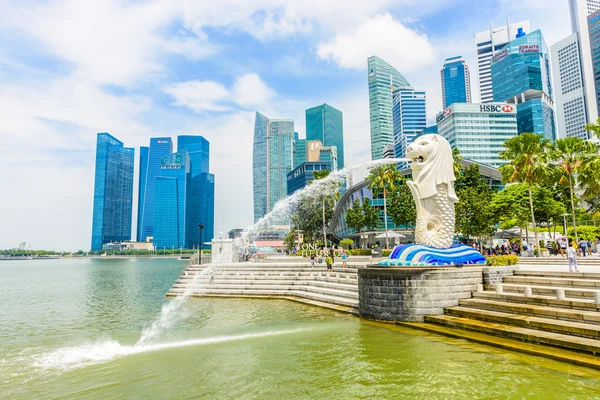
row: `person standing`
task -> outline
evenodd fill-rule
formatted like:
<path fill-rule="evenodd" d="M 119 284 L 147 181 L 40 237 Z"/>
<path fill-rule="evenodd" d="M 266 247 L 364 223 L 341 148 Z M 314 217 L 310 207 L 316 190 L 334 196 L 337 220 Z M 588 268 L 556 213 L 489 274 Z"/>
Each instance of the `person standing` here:
<path fill-rule="evenodd" d="M 328 255 L 326 258 L 327 269 L 328 271 L 332 271 L 333 257 L 332 259 L 331 255 Z"/>
<path fill-rule="evenodd" d="M 579 246 L 581 250 L 583 257 L 586 257 L 587 245 L 587 241 L 583 239 L 581 239 L 579 243 Z"/>
<path fill-rule="evenodd" d="M 549 254 L 551 257 L 553 254 L 553 246 L 551 241 L 549 240 L 547 240 L 546 247 Z"/>
<path fill-rule="evenodd" d="M 314 252 L 311 252 L 310 257 L 311 267 L 314 268 L 315 266 L 316 256 Z"/>
<path fill-rule="evenodd" d="M 567 249 L 567 256 L 569 263 L 569 272 L 579 272 L 577 264 L 577 256 L 576 251 L 572 245 L 571 243 Z"/>
<path fill-rule="evenodd" d="M 342 261 L 342 268 L 347 268 L 347 254 L 346 249 L 342 249 L 342 257 L 341 255 Z"/>

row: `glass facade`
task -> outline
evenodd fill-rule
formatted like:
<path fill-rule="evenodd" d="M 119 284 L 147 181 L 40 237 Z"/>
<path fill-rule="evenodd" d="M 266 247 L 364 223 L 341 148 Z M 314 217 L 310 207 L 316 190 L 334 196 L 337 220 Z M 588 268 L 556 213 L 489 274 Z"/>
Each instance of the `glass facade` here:
<path fill-rule="evenodd" d="M 187 151 L 183 150 L 161 158 L 160 173 L 155 179 L 154 226 L 154 232 L 153 243 L 156 248 L 189 248 L 188 242 L 190 226 L 188 220 L 191 179 L 191 171 L 190 160 Z"/>
<path fill-rule="evenodd" d="M 121 142 L 108 133 L 98 133 L 97 138 L 95 173 L 93 214 L 91 250 L 101 250 L 104 243 L 117 242 L 131 240 L 133 192 L 134 148 L 125 148 Z"/>
<path fill-rule="evenodd" d="M 307 151 L 307 139 L 295 139 L 293 145 L 293 167 L 294 169 L 298 167 L 307 161 L 306 157 Z"/>
<path fill-rule="evenodd" d="M 590 41 L 592 59 L 594 75 L 595 91 L 596 96 L 595 103 L 600 114 L 600 11 L 597 11 L 588 16 L 588 22 Z"/>
<path fill-rule="evenodd" d="M 454 103 L 471 103 L 471 91 L 470 74 L 468 66 L 461 56 L 446 59 L 441 73 L 443 108 L 444 109 Z"/>
<path fill-rule="evenodd" d="M 394 90 L 393 95 L 393 106 L 392 110 L 393 118 L 394 146 L 394 153 L 396 158 L 403 158 L 406 152 L 406 148 L 413 140 L 415 136 L 427 127 L 426 104 L 426 92 L 416 90 L 410 87 L 402 87 Z"/>
<path fill-rule="evenodd" d="M 409 82 L 395 69 L 388 63 L 376 56 L 368 57 L 368 75 L 370 118 L 371 148 L 371 156 L 372 160 L 383 159 L 383 151 L 386 146 L 394 144 L 394 138 L 392 108 L 393 103 L 392 98 L 392 92 L 394 88 L 410 86 Z"/>
<path fill-rule="evenodd" d="M 138 227 L 141 227 L 141 235 L 138 234 L 139 241 L 145 241 L 147 237 L 153 237 L 155 200 L 154 189 L 156 177 L 160 175 L 161 165 L 162 158 L 172 153 L 173 150 L 171 138 L 165 137 L 161 138 L 151 138 L 147 159 L 147 166 L 145 176 L 144 192 L 143 196 L 138 196 L 143 198 L 143 203 L 139 203 L 138 207 L 142 207 L 141 216 L 141 222 L 138 221 Z M 140 180 L 142 175 L 140 170 Z M 138 214 L 141 212 L 138 209 Z"/>
<path fill-rule="evenodd" d="M 334 146 L 337 148 L 338 168 L 343 170 L 344 166 L 344 151 L 343 128 L 343 113 L 327 104 L 323 104 L 306 110 L 305 114 L 306 118 L 306 140 L 310 141 L 315 140 L 319 140 L 325 146 Z"/>
<path fill-rule="evenodd" d="M 314 180 L 314 172 L 317 171 L 326 170 L 331 171 L 331 163 L 327 161 L 321 161 L 319 162 L 307 162 L 296 168 L 287 174 L 287 185 L 288 195 L 291 195 L 297 191 L 307 186 L 310 182 Z"/>
<path fill-rule="evenodd" d="M 191 180 L 188 213 L 187 218 L 187 229 L 188 235 L 187 242 L 189 248 L 196 248 L 201 242 L 203 247 L 206 247 L 205 243 L 211 242 L 214 236 L 214 175 L 209 173 L 210 144 L 203 136 L 184 135 L 177 136 L 177 152 L 186 151 L 190 159 L 190 168 Z M 198 227 L 199 223 L 203 225 L 202 238 L 200 238 L 200 233 Z"/>
<path fill-rule="evenodd" d="M 556 132 L 554 121 L 554 111 L 549 52 L 540 30 L 538 30 L 510 41 L 504 48 L 493 57 L 491 66 L 494 98 L 496 102 L 508 102 L 517 106 L 519 132 L 524 132 L 520 127 L 535 128 L 539 130 L 534 133 L 542 134 L 550 140 L 555 140 Z"/>
<path fill-rule="evenodd" d="M 499 159 L 499 152 L 503 150 L 504 142 L 518 134 L 517 123 L 517 112 L 514 106 L 506 103 L 472 104 L 455 103 L 437 116 L 437 133 L 448 140 L 452 148 L 458 148 L 465 159 L 498 168 L 506 162 Z"/>
<path fill-rule="evenodd" d="M 293 151 L 292 147 L 294 135 L 294 121 L 287 119 L 271 119 L 257 112 L 255 119 L 255 124 L 253 154 L 254 213 L 254 218 L 256 222 L 271 211 L 276 203 L 287 196 L 287 174 L 292 170 L 293 162 Z"/>
<path fill-rule="evenodd" d="M 148 159 L 149 148 L 141 145 L 140 150 L 139 170 L 138 191 L 138 201 L 137 220 L 136 239 L 138 242 L 141 241 L 142 231 L 142 215 L 144 200 L 145 190 Z"/>

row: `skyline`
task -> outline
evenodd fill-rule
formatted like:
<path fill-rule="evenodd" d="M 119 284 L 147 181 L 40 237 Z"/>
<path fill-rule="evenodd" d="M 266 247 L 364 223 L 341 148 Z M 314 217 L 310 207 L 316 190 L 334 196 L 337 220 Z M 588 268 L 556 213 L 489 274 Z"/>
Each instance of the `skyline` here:
<path fill-rule="evenodd" d="M 255 110 L 275 118 L 291 118 L 303 138 L 306 108 L 327 103 L 343 112 L 346 166 L 369 160 L 369 117 L 366 60 L 371 55 L 379 56 L 399 70 L 415 88 L 427 90 L 428 126 L 442 106 L 439 73 L 445 59 L 462 54 L 474 75 L 476 70 L 474 34 L 488 28 L 490 19 L 500 26 L 509 16 L 511 21 L 530 20 L 532 31 L 540 27 L 550 46 L 570 33 L 567 1 L 550 11 L 544 2 L 533 0 L 519 4 L 494 0 L 483 6 L 474 1 L 433 2 L 425 6 L 410 0 L 395 3 L 384 1 L 361 4 L 351 10 L 328 3 L 318 10 L 282 2 L 247 5 L 230 15 L 230 5 L 216 5 L 209 25 L 191 4 L 185 11 L 164 2 L 126 4 L 102 1 L 81 10 L 75 1 L 36 6 L 34 2 L 11 2 L 0 4 L 0 50 L 0 78 L 7 84 L 0 88 L 0 130 L 2 155 L 0 185 L 11 195 L 0 202 L 0 248 L 10 248 L 25 240 L 36 248 L 73 250 L 86 249 L 91 232 L 95 138 L 98 132 L 108 132 L 132 147 L 146 146 L 150 137 L 202 135 L 212 143 L 211 169 L 217 180 L 215 199 L 215 235 L 252 224 L 252 141 Z M 99 22 L 109 18 L 114 28 L 109 32 L 97 29 Z M 138 186 L 139 154 L 136 150 L 134 186 Z M 477 86 L 473 83 L 474 101 L 478 98 Z M 238 196 L 229 196 L 234 187 Z"/>

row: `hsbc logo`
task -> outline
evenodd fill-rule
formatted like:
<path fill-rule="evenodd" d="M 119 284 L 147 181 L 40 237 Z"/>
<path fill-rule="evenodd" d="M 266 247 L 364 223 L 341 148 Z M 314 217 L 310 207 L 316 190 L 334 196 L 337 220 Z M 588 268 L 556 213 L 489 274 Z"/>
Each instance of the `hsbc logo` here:
<path fill-rule="evenodd" d="M 451 108 L 447 108 L 445 111 L 445 115 L 446 117 L 450 115 L 452 112 Z"/>
<path fill-rule="evenodd" d="M 501 113 L 499 112 L 509 113 L 513 111 L 514 107 L 510 105 L 507 104 L 503 105 L 489 105 L 485 104 L 487 105 L 480 105 L 480 112 Z"/>

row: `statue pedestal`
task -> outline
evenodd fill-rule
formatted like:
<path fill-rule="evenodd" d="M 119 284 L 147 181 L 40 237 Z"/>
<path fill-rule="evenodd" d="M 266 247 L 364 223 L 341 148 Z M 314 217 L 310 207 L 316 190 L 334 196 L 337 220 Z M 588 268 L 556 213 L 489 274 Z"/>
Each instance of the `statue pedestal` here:
<path fill-rule="evenodd" d="M 212 239 L 212 259 L 211 264 L 229 264 L 233 263 L 238 262 L 238 256 L 234 246 L 234 239 Z"/>

